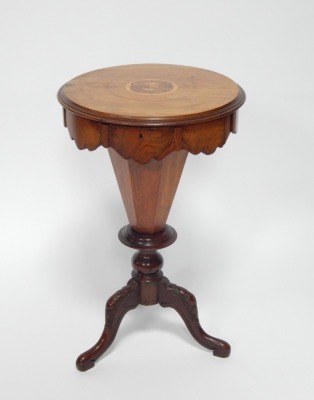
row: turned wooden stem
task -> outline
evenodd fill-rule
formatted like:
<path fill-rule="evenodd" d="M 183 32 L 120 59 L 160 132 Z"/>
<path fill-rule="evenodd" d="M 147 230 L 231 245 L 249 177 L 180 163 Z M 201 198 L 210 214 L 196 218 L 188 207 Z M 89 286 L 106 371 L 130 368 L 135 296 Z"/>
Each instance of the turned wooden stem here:
<path fill-rule="evenodd" d="M 159 300 L 159 285 L 163 275 L 161 270 L 163 266 L 163 257 L 157 250 L 171 245 L 176 239 L 177 235 L 175 230 L 167 224 L 163 230 L 153 234 L 140 233 L 132 229 L 129 224 L 120 230 L 119 237 L 120 241 L 127 246 L 139 250 L 132 256 L 132 265 L 133 269 L 132 276 L 140 285 L 139 303 L 146 306 L 151 305 L 158 304 Z"/>

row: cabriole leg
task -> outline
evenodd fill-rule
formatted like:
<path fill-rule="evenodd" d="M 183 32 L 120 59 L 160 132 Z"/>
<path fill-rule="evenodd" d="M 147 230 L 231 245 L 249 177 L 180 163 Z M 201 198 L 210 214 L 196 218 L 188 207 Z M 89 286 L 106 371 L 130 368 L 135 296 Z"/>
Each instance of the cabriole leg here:
<path fill-rule="evenodd" d="M 95 366 L 95 363 L 104 353 L 110 346 L 114 340 L 121 322 L 125 314 L 132 309 L 136 308 L 139 303 L 139 285 L 135 280 L 131 279 L 128 284 L 111 296 L 107 302 L 106 307 L 106 321 L 103 333 L 97 343 L 90 349 L 79 356 L 76 362 L 77 369 L 81 371 L 85 371 Z"/>
<path fill-rule="evenodd" d="M 199 322 L 198 316 L 197 303 L 194 295 L 187 290 L 174 284 L 170 283 L 168 279 L 164 277 L 160 283 L 159 292 L 159 304 L 163 307 L 170 307 L 176 310 L 182 318 L 193 337 L 203 346 L 213 351 L 213 355 L 224 358 L 229 356 L 231 349 L 229 344 L 224 341 L 208 335 L 202 328 Z"/>

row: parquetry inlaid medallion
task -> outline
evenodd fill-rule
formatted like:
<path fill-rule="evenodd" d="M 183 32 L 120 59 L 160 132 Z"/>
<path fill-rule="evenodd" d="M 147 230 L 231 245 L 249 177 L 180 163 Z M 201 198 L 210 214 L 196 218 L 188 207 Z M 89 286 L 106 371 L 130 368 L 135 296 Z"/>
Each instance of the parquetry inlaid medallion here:
<path fill-rule="evenodd" d="M 126 89 L 130 92 L 138 94 L 151 95 L 160 95 L 171 92 L 175 91 L 177 89 L 177 85 L 174 83 L 166 80 L 154 79 L 141 79 L 143 80 L 138 80 L 130 82 L 126 85 Z"/>

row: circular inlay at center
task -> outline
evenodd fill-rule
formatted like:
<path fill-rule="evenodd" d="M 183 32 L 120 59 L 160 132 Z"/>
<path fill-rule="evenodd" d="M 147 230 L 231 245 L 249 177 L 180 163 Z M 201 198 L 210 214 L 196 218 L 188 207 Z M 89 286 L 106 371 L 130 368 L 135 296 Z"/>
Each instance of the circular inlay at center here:
<path fill-rule="evenodd" d="M 144 79 L 130 82 L 126 85 L 126 89 L 130 92 L 138 94 L 155 95 L 159 95 L 172 92 L 177 89 L 177 85 L 170 81 L 161 80 L 157 79 Z"/>

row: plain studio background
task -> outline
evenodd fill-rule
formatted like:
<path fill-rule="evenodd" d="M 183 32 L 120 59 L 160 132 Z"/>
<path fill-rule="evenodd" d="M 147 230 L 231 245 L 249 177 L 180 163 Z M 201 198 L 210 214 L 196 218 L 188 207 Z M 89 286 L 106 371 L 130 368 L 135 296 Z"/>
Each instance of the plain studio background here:
<path fill-rule="evenodd" d="M 0 4 L 1 54 L 0 74 L 1 180 L 1 267 L 0 394 L 2 399 L 60 399 L 146 398 L 279 399 L 312 399 L 314 395 L 313 235 L 314 231 L 313 200 L 314 196 L 313 145 L 314 4 L 312 0 L 231 1 L 139 1 L 104 0 L 76 1 L 16 1 L 2 0 Z M 186 287 L 197 296 L 201 323 L 207 332 L 232 343 L 232 353 L 229 359 L 217 359 L 193 340 L 180 318 L 173 310 L 159 307 L 138 308 L 125 316 L 115 342 L 102 360 L 90 372 L 80 373 L 74 367 L 75 358 L 97 341 L 103 327 L 105 302 L 110 295 L 126 283 L 130 275 L 130 258 L 134 252 L 118 242 L 117 232 L 127 221 L 107 151 L 101 148 L 94 152 L 78 151 L 62 124 L 61 106 L 57 103 L 56 92 L 63 83 L 84 72 L 109 66 L 144 62 L 183 64 L 209 69 L 225 74 L 241 85 L 247 93 L 247 102 L 240 111 L 239 134 L 230 136 L 226 145 L 211 156 L 189 156 L 168 221 L 178 232 L 178 242 L 161 252 L 165 260 L 164 272 L 173 282 Z"/>

